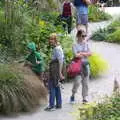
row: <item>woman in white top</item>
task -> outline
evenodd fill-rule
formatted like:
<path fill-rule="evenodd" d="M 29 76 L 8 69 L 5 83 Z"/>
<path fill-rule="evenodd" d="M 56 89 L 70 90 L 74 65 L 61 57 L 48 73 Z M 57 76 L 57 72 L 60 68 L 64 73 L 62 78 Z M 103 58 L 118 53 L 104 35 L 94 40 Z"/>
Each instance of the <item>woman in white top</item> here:
<path fill-rule="evenodd" d="M 82 63 L 82 73 L 77 75 L 75 78 L 73 87 L 72 92 L 72 96 L 70 97 L 70 101 L 73 102 L 75 101 L 75 93 L 76 93 L 78 88 L 80 84 L 81 81 L 82 85 L 82 91 L 83 103 L 87 102 L 88 90 L 88 84 L 90 72 L 89 64 L 88 60 L 88 56 L 92 55 L 91 54 L 91 52 L 88 45 L 87 41 L 85 39 L 86 35 L 84 30 L 79 30 L 77 33 L 77 43 L 73 45 L 73 50 L 74 56 L 81 59 Z"/>

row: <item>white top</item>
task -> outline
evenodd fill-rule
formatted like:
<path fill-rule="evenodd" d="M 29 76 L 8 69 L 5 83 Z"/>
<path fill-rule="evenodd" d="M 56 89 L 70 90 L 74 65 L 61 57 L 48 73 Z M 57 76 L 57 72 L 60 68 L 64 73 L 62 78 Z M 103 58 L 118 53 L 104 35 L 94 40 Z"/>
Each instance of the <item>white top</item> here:
<path fill-rule="evenodd" d="M 57 59 L 62 62 L 64 62 L 64 55 L 62 47 L 60 46 L 61 45 L 57 46 L 53 49 L 52 60 L 56 60 Z"/>

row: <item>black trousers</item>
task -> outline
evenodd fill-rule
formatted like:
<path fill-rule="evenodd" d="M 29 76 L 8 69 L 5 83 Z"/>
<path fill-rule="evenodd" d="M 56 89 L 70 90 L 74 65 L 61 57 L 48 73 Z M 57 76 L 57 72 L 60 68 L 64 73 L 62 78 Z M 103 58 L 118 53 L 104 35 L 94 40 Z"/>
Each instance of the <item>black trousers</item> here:
<path fill-rule="evenodd" d="M 70 33 L 72 28 L 72 16 L 66 16 L 68 17 L 62 16 L 63 26 L 65 30 L 67 26 L 68 33 Z"/>

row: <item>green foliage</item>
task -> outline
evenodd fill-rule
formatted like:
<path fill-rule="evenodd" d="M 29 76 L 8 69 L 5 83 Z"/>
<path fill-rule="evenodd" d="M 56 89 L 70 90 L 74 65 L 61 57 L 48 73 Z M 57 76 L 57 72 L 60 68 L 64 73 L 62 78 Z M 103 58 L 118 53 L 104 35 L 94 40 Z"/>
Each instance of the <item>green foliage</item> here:
<path fill-rule="evenodd" d="M 120 20 L 118 19 L 114 21 L 108 26 L 108 27 L 104 29 L 100 29 L 94 33 L 92 37 L 91 37 L 93 40 L 104 41 L 116 43 L 120 43 L 120 29 L 119 31 L 120 27 Z"/>
<path fill-rule="evenodd" d="M 105 98 L 105 100 L 101 103 L 95 104 L 97 103 L 92 103 L 84 105 L 79 108 L 79 112 L 80 116 L 78 120 L 119 120 L 120 118 L 119 114 L 120 116 L 120 92 L 116 92 L 118 93 L 114 93 L 112 96 L 112 97 Z"/>
<path fill-rule="evenodd" d="M 19 69 L 15 69 L 14 65 L 0 64 L 0 114 L 9 114 L 13 113 L 26 111 L 30 111 L 38 105 L 40 104 L 40 100 L 45 98 L 46 95 L 45 90 L 42 86 L 42 84 L 38 83 L 41 81 L 36 81 L 39 86 L 39 88 L 33 81 L 32 83 L 27 79 L 24 78 L 21 72 L 17 72 L 18 70 Z M 42 90 L 42 91 L 44 94 L 42 99 L 41 96 L 38 94 L 42 94 L 36 91 Z"/>
<path fill-rule="evenodd" d="M 60 41 L 62 45 L 64 51 L 66 63 L 67 64 L 72 60 L 73 56 L 72 47 L 73 41 L 71 37 L 72 36 L 64 35 L 60 37 Z"/>
<path fill-rule="evenodd" d="M 92 56 L 89 57 L 90 65 L 91 76 L 93 77 L 97 77 L 104 73 L 104 71 L 105 73 L 108 68 L 108 64 L 107 63 L 99 54 L 93 53 Z"/>
<path fill-rule="evenodd" d="M 97 22 L 101 21 L 108 20 L 112 17 L 103 11 L 101 11 L 97 5 L 90 5 L 89 8 L 89 15 L 88 13 L 89 17 L 89 20 L 93 22 Z"/>
<path fill-rule="evenodd" d="M 107 39 L 106 37 L 107 42 L 109 42 L 120 43 L 120 30 L 119 29 L 114 32 L 108 35 Z"/>
<path fill-rule="evenodd" d="M 13 53 L 17 56 L 23 55 L 26 51 L 26 44 L 31 41 L 33 41 L 36 43 L 38 51 L 39 50 L 40 50 L 47 63 L 50 57 L 50 50 L 48 42 L 48 40 L 50 33 L 56 32 L 57 33 L 63 33 L 63 29 L 61 25 L 59 24 L 56 26 L 54 26 L 56 23 L 58 15 L 58 13 L 54 12 L 51 13 L 47 12 L 40 13 L 38 10 L 34 8 L 30 8 L 27 4 L 24 4 L 23 0 L 20 1 L 14 2 L 12 3 L 14 3 L 12 7 L 11 2 L 9 3 L 9 7 L 5 8 L 9 11 L 6 15 L 7 10 L 5 11 L 2 9 L 0 12 L 0 20 L 1 18 L 0 25 L 0 44 L 8 48 L 8 50 L 11 49 Z M 7 15 L 6 16 L 6 17 L 3 16 Z"/>
<path fill-rule="evenodd" d="M 91 38 L 92 40 L 103 41 L 105 40 L 108 34 L 106 31 L 106 29 L 100 29 L 94 33 Z"/>
<path fill-rule="evenodd" d="M 54 25 L 59 14 L 60 13 L 54 12 L 41 12 L 40 15 L 40 19 L 45 21 L 48 22 L 52 23 Z"/>
<path fill-rule="evenodd" d="M 53 0 L 48 0 L 48 2 L 51 8 L 57 8 L 57 6 Z"/>

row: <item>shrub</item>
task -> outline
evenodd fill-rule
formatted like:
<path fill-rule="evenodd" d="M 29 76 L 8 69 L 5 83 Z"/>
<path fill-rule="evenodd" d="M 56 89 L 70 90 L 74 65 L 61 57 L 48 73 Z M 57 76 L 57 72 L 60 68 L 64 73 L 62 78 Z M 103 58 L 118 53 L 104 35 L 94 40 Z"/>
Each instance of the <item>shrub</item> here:
<path fill-rule="evenodd" d="M 120 23 L 119 18 L 118 19 L 112 22 L 107 28 L 101 29 L 100 29 L 93 34 L 91 38 L 94 40 L 102 41 L 111 42 L 120 43 L 120 29 L 119 31 L 120 27 Z"/>
<path fill-rule="evenodd" d="M 81 106 L 79 110 L 80 112 L 80 118 L 77 120 L 87 120 L 85 119 L 90 120 L 119 120 L 120 118 L 119 114 L 120 116 L 120 92 L 118 92 L 114 94 L 113 93 L 112 97 L 110 97 L 106 98 L 102 103 L 95 104 L 97 103 L 92 104 L 84 105 L 82 107 Z"/>
<path fill-rule="evenodd" d="M 88 13 L 89 17 L 89 20 L 93 22 L 97 22 L 101 21 L 108 20 L 112 17 L 111 16 L 103 11 L 101 11 L 97 5 L 90 5 L 89 8 L 89 15 Z"/>
<path fill-rule="evenodd" d="M 105 73 L 108 68 L 108 64 L 107 63 L 99 54 L 93 53 L 92 56 L 89 57 L 90 66 L 91 76 L 92 77 L 97 77 L 104 73 L 104 71 Z"/>
<path fill-rule="evenodd" d="M 61 37 L 60 35 L 60 41 L 62 45 L 64 51 L 66 63 L 67 64 L 70 62 L 73 57 L 72 47 L 73 43 L 73 41 L 71 37 L 71 36 L 66 35 L 62 35 Z"/>
<path fill-rule="evenodd" d="M 92 40 L 103 41 L 105 40 L 108 35 L 107 31 L 105 30 L 107 29 L 100 29 L 94 33 L 91 38 Z"/>
<path fill-rule="evenodd" d="M 112 33 L 107 36 L 106 41 L 109 42 L 120 43 L 120 30 L 119 29 L 117 30 L 116 31 Z"/>
<path fill-rule="evenodd" d="M 40 81 L 41 80 L 36 79 L 31 76 L 27 75 L 24 72 L 24 77 L 23 74 L 19 71 L 18 73 L 18 68 L 15 69 L 14 65 L 0 64 L 0 113 L 3 114 L 8 114 L 13 113 L 26 111 L 30 111 L 42 103 L 41 100 L 45 100 L 46 98 L 46 90 L 43 85 Z"/>

